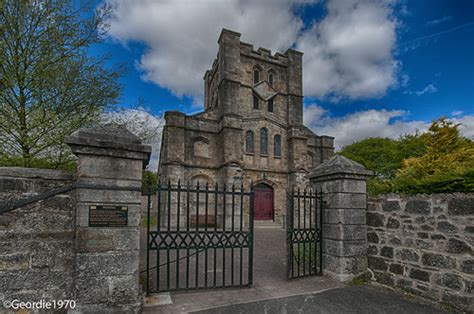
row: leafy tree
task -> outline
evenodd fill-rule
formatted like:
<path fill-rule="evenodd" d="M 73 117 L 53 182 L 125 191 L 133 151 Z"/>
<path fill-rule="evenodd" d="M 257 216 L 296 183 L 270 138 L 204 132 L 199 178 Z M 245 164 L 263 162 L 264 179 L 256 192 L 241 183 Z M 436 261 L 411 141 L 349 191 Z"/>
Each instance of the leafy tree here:
<path fill-rule="evenodd" d="M 147 194 L 151 192 L 153 194 L 157 192 L 158 181 L 158 177 L 157 173 L 145 170 L 144 172 L 143 170 L 142 183 L 142 192 L 143 194 Z M 150 185 L 150 190 L 149 188 Z"/>
<path fill-rule="evenodd" d="M 425 152 L 426 145 L 422 137 L 417 133 L 413 135 L 406 135 L 402 136 L 398 139 L 380 138 L 368 138 L 344 147 L 339 153 L 362 164 L 369 169 L 375 171 L 377 177 L 383 179 L 390 179 L 394 178 L 396 171 L 401 168 L 404 159 L 409 157 L 420 156 Z"/>
<path fill-rule="evenodd" d="M 404 158 L 423 155 L 426 149 L 426 145 L 424 139 L 417 133 L 413 135 L 404 135 L 397 139 L 383 138 L 368 138 L 344 147 L 339 153 L 362 164 L 367 168 L 375 172 L 375 177 L 369 178 L 367 184 L 368 194 L 373 195 L 388 193 L 392 191 L 392 181 L 398 169 L 402 167 Z"/>
<path fill-rule="evenodd" d="M 161 138 L 164 122 L 164 118 L 161 116 L 155 116 L 145 107 L 143 101 L 140 99 L 138 104 L 129 108 L 117 108 L 117 109 L 104 112 L 101 119 L 101 123 L 108 124 L 114 124 L 123 126 L 141 139 L 143 143 L 151 146 L 152 150 L 149 163 L 146 169 L 150 172 L 154 172 L 156 177 L 156 175 L 158 164 L 158 160 L 161 142 Z M 144 174 L 143 179 L 147 180 Z"/>
<path fill-rule="evenodd" d="M 164 118 L 161 116 L 156 116 L 146 107 L 143 99 L 139 97 L 138 104 L 125 108 L 115 108 L 112 110 L 105 111 L 102 115 L 101 119 L 101 123 L 108 124 L 114 124 L 124 126 L 131 132 L 137 136 L 145 143 L 153 146 L 153 148 L 158 148 L 161 141 L 161 136 L 164 123 Z"/>
<path fill-rule="evenodd" d="M 399 137 L 396 141 L 395 155 L 396 163 L 396 170 L 392 174 L 392 178 L 394 177 L 397 170 L 403 166 L 403 161 L 407 158 L 413 157 L 417 157 L 421 156 L 425 154 L 427 149 L 427 145 L 425 140 L 423 136 L 417 132 L 414 134 L 406 134 Z"/>
<path fill-rule="evenodd" d="M 94 4 L 90 3 L 60 0 L 0 0 L 0 55 L 2 59 L 0 63 L 0 162 L 30 167 L 37 164 L 36 160 L 46 160 L 54 167 L 59 168 L 69 163 L 73 157 L 63 139 L 79 128 L 90 125 L 98 120 L 103 109 L 114 105 L 122 87 L 117 81 L 123 71 L 121 66 L 106 67 L 107 57 L 91 57 L 86 51 L 90 46 L 99 42 L 104 29 L 102 22 L 108 10 L 99 10 L 94 14 L 89 14 Z"/>
<path fill-rule="evenodd" d="M 157 180 L 158 176 L 157 172 L 157 159 L 161 141 L 161 137 L 164 121 L 163 117 L 153 115 L 145 106 L 143 99 L 139 98 L 138 104 L 135 105 L 128 108 L 117 108 L 114 110 L 110 110 L 103 112 L 101 119 L 101 123 L 108 124 L 114 124 L 124 126 L 131 132 L 140 138 L 144 143 L 152 146 L 152 152 L 150 160 L 146 170 L 143 171 L 142 182 L 142 194 L 148 194 L 148 184 L 151 183 L 151 193 L 157 193 Z"/>
<path fill-rule="evenodd" d="M 340 154 L 356 161 L 364 165 L 368 169 L 375 171 L 376 175 L 380 177 L 391 177 L 393 173 L 393 168 L 395 168 L 393 160 L 395 156 L 395 141 L 388 138 L 368 138 L 354 143 L 343 148 L 340 152 Z"/>
<path fill-rule="evenodd" d="M 422 135 L 423 140 L 427 143 L 427 151 L 423 156 L 407 158 L 404 162 L 402 167 L 397 173 L 394 182 L 394 187 L 395 191 L 410 193 L 466 192 L 465 191 L 474 191 L 474 142 L 471 140 L 460 135 L 459 128 L 460 124 L 456 124 L 443 117 L 432 123 L 428 131 Z"/>

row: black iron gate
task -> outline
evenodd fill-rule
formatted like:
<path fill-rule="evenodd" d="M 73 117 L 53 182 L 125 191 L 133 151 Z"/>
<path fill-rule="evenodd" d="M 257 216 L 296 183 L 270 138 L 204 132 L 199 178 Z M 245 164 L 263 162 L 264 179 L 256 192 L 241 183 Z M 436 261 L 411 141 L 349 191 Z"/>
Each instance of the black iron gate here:
<path fill-rule="evenodd" d="M 316 275 L 322 275 L 322 252 L 321 248 L 322 224 L 322 209 L 323 201 L 322 192 L 318 193 L 310 189 L 305 189 L 302 191 L 299 189 L 290 193 L 289 198 L 289 204 L 287 216 L 287 277 L 290 279 Z"/>
<path fill-rule="evenodd" d="M 150 192 L 148 198 L 147 229 L 146 288 L 148 293 L 171 291 L 251 286 L 253 282 L 253 191 L 245 192 L 243 186 L 226 188 L 226 186 L 220 189 L 217 184 L 212 188 L 207 184 L 203 186 L 198 182 L 194 185 L 181 185 L 180 181 L 176 185 L 168 184 L 158 184 L 157 190 L 156 211 L 152 210 Z"/>

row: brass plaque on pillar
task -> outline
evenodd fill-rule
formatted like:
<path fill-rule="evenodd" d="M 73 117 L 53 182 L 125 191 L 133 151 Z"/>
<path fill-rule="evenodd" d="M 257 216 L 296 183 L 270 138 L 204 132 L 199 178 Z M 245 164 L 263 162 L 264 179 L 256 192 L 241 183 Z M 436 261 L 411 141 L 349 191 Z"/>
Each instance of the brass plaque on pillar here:
<path fill-rule="evenodd" d="M 89 205 L 89 227 L 120 227 L 127 226 L 128 222 L 128 207 L 120 205 Z"/>

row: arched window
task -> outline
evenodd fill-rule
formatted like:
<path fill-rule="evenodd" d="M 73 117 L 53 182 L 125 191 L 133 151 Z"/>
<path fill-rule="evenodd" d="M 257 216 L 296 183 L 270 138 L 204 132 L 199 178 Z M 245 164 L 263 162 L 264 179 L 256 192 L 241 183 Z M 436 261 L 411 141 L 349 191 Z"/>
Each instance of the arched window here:
<path fill-rule="evenodd" d="M 259 109 L 259 101 L 258 97 L 254 94 L 253 97 L 253 108 L 255 109 Z"/>
<path fill-rule="evenodd" d="M 281 157 L 281 136 L 279 135 L 275 135 L 274 138 L 274 156 L 277 157 Z"/>
<path fill-rule="evenodd" d="M 248 153 L 253 153 L 254 151 L 254 136 L 252 131 L 247 131 L 246 134 L 246 146 L 245 146 L 247 154 Z"/>
<path fill-rule="evenodd" d="M 274 107 L 273 98 L 272 98 L 268 100 L 268 110 L 269 112 L 273 112 L 274 108 L 272 107 Z"/>
<path fill-rule="evenodd" d="M 268 82 L 272 87 L 274 82 L 274 77 L 273 73 L 270 72 L 268 75 Z"/>
<path fill-rule="evenodd" d="M 262 128 L 260 131 L 260 154 L 263 155 L 268 155 L 268 132 L 266 128 Z"/>
<path fill-rule="evenodd" d="M 254 85 L 255 84 L 257 84 L 260 80 L 260 71 L 258 69 L 254 69 L 253 76 Z"/>

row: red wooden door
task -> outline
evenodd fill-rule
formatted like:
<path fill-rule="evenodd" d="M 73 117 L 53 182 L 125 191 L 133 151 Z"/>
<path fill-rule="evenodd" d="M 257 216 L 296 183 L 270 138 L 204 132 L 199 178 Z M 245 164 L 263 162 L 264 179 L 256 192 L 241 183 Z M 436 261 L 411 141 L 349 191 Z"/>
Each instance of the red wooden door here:
<path fill-rule="evenodd" d="M 254 220 L 274 220 L 273 201 L 273 190 L 271 187 L 261 184 L 254 188 Z"/>

